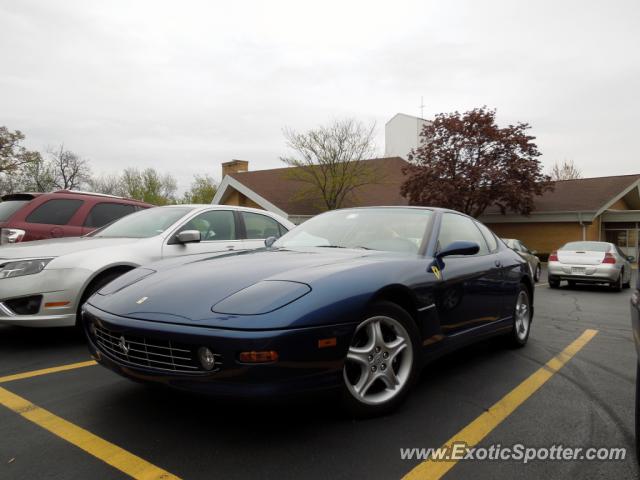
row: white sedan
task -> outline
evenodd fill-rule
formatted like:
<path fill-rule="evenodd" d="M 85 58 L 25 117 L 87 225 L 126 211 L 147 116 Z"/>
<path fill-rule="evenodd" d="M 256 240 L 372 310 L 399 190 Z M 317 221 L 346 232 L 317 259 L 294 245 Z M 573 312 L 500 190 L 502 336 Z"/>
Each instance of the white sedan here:
<path fill-rule="evenodd" d="M 136 267 L 163 259 L 216 252 L 262 248 L 267 238 L 280 236 L 295 226 L 287 220 L 264 210 L 220 205 L 177 205 L 149 209 L 132 214 L 84 237 L 37 241 L 0 247 L 0 323 L 36 327 L 71 326 L 76 324 L 80 308 L 87 298 L 120 275 Z"/>

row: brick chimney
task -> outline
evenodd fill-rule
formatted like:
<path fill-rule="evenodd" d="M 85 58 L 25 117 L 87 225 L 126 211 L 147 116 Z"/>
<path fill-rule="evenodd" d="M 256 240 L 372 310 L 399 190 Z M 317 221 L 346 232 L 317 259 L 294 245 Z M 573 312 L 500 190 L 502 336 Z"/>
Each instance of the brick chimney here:
<path fill-rule="evenodd" d="M 222 162 L 222 178 L 224 178 L 227 174 L 244 172 L 248 171 L 249 163 L 248 161 L 235 159 L 228 162 Z"/>

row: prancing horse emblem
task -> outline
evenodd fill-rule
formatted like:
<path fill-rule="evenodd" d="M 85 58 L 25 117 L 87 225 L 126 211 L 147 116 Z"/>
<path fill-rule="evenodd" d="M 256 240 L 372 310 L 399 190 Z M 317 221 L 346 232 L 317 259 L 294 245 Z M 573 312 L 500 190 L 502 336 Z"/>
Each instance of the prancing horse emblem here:
<path fill-rule="evenodd" d="M 118 344 L 120 348 L 125 355 L 127 355 L 129 350 L 129 346 L 128 346 L 124 337 L 125 336 L 121 336 L 119 339 L 119 343 Z"/>
<path fill-rule="evenodd" d="M 136 303 L 140 305 L 141 304 L 143 304 L 147 299 L 148 301 L 148 297 L 145 296 L 145 297 L 140 298 Z"/>

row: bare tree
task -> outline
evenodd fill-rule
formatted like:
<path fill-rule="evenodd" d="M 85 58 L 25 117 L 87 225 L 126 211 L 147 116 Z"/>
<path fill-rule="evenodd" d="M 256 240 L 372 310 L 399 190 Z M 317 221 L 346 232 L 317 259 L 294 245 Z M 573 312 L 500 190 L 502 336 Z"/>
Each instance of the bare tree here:
<path fill-rule="evenodd" d="M 324 208 L 330 210 L 342 207 L 349 194 L 361 186 L 379 182 L 378 173 L 365 160 L 375 156 L 374 134 L 375 124 L 368 126 L 353 119 L 343 119 L 326 126 L 322 126 L 304 133 L 299 133 L 289 129 L 283 130 L 287 146 L 295 152 L 294 156 L 281 157 L 282 161 L 293 168 L 288 173 L 291 178 L 307 184 L 309 188 L 300 194 L 314 199 L 320 196 Z"/>
<path fill-rule="evenodd" d="M 91 177 L 91 170 L 88 161 L 79 157 L 78 155 L 68 150 L 64 150 L 64 145 L 60 145 L 57 149 L 49 149 L 50 163 L 54 171 L 54 183 L 57 188 L 64 189 L 77 189 L 88 182 Z"/>
<path fill-rule="evenodd" d="M 553 181 L 566 180 L 578 179 L 582 178 L 582 173 L 580 169 L 576 167 L 572 160 L 564 160 L 562 163 L 556 162 L 551 169 L 549 173 L 550 176 Z"/>
<path fill-rule="evenodd" d="M 122 180 L 120 176 L 112 174 L 105 175 L 95 176 L 88 181 L 88 185 L 91 191 L 93 192 L 111 195 L 120 195 L 123 193 Z"/>

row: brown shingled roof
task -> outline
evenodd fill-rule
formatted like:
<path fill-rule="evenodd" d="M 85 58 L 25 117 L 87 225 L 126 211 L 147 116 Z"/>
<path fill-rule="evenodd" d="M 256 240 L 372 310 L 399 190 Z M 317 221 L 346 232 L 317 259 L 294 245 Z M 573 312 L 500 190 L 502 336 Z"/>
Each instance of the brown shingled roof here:
<path fill-rule="evenodd" d="M 274 169 L 243 172 L 229 174 L 235 179 L 290 215 L 314 215 L 323 211 L 321 197 L 313 198 L 303 197 L 301 192 L 308 191 L 310 185 L 291 178 L 289 173 L 291 167 Z M 400 193 L 400 188 L 405 178 L 402 169 L 408 163 L 399 157 L 365 160 L 377 169 L 382 179 L 380 183 L 363 186 L 355 190 L 344 206 L 408 205 L 407 201 Z"/>
<path fill-rule="evenodd" d="M 533 213 L 548 212 L 554 212 L 597 211 L 635 182 L 640 179 L 640 174 L 630 175 L 599 177 L 558 181 L 554 182 L 554 190 L 546 192 L 541 196 L 535 198 Z M 490 208 L 484 214 L 491 214 L 500 213 L 499 208 Z"/>

